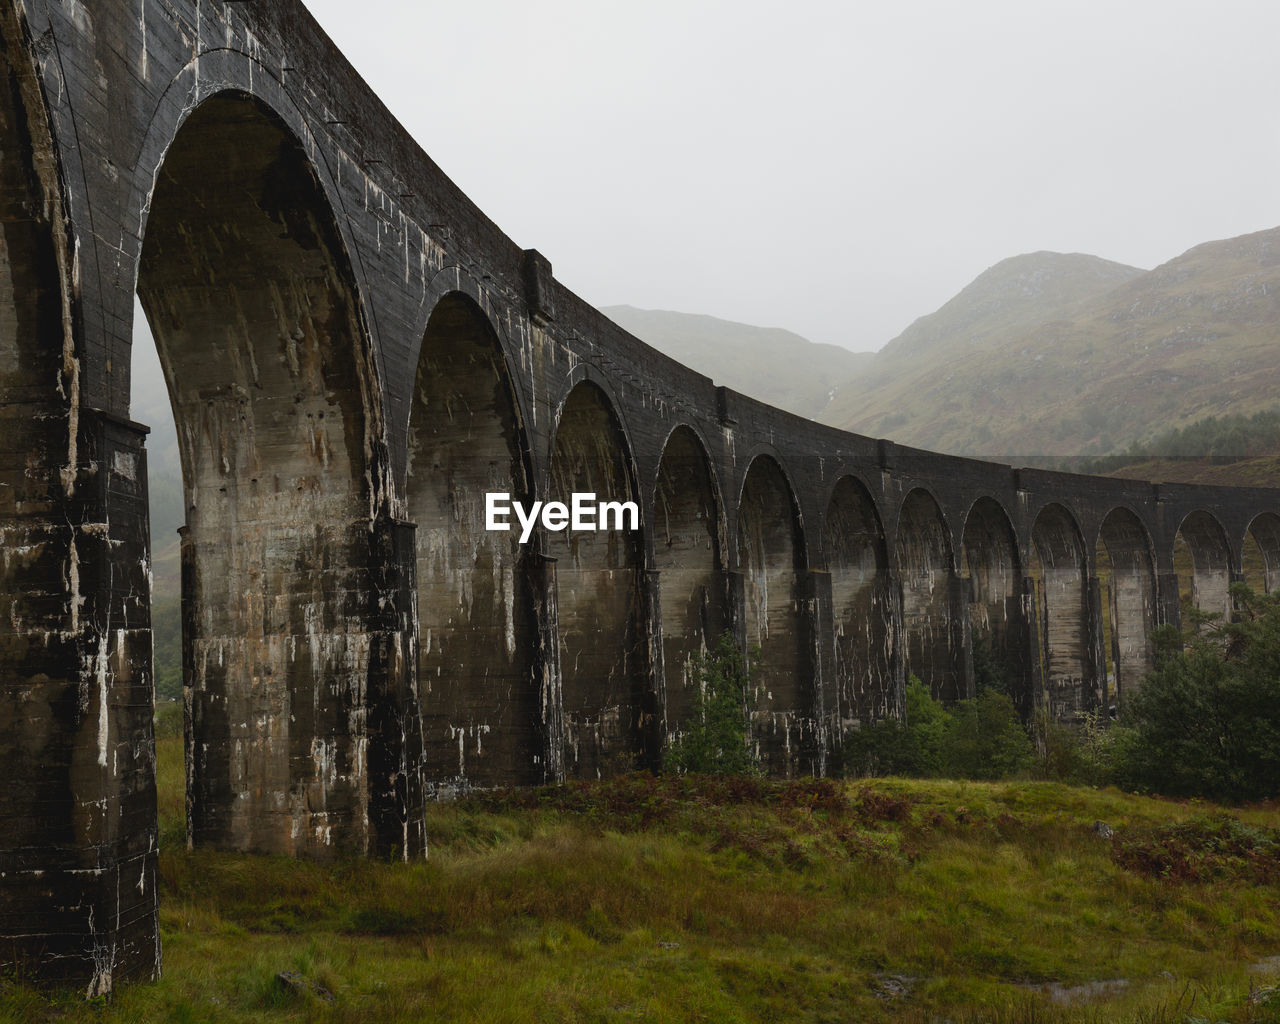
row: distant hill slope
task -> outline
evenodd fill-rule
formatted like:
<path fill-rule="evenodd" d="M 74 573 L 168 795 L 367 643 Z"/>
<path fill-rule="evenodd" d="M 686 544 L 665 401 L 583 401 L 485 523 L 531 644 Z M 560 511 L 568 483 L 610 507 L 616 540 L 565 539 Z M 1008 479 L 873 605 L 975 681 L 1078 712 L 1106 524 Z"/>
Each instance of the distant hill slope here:
<path fill-rule="evenodd" d="M 991 268 L 935 313 L 917 321 L 876 356 L 870 368 L 839 389 L 820 419 L 836 426 L 941 451 L 990 456 L 1100 454 L 1118 450 L 1207 416 L 1254 412 L 1280 405 L 1280 228 L 1198 246 L 1149 273 L 1089 256 L 1039 253 L 1011 258 Z"/>
<path fill-rule="evenodd" d="M 746 325 L 703 315 L 643 309 L 622 305 L 602 308 L 602 312 L 620 326 L 653 347 L 721 384 L 777 407 L 813 419 L 828 405 L 833 383 L 856 379 L 871 362 L 872 353 L 854 353 L 838 346 L 815 343 L 786 330 Z"/>

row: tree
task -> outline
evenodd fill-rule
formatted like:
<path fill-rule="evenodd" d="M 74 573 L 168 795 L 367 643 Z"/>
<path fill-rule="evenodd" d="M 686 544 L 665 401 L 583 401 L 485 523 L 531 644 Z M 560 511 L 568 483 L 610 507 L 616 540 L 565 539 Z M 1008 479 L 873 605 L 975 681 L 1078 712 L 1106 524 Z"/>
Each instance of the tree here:
<path fill-rule="evenodd" d="M 759 757 L 750 739 L 747 699 L 750 690 L 750 673 L 743 655 L 737 648 L 730 633 L 726 632 L 719 637 L 715 650 L 698 652 L 692 663 L 697 684 L 687 727 L 668 749 L 663 762 L 668 771 L 744 775 L 760 774 Z"/>
<path fill-rule="evenodd" d="M 1145 678 L 1138 692 L 1127 700 L 1117 741 L 1117 781 L 1132 788 L 1174 796 L 1203 796 L 1230 801 L 1268 799 L 1280 795 L 1280 595 L 1261 596 L 1238 584 L 1231 589 L 1239 610 L 1236 622 L 1210 621 L 1208 628 L 1192 629 L 1181 636 L 1183 649 L 1170 651 L 1166 640 L 1155 671 Z"/>
<path fill-rule="evenodd" d="M 846 770 L 856 775 L 895 775 L 982 779 L 999 779 L 1022 773 L 1030 767 L 1034 750 L 1009 696 L 993 688 L 984 688 L 977 698 L 945 706 L 931 695 L 928 687 L 913 675 L 906 689 L 904 720 L 890 719 L 865 726 L 846 738 Z"/>

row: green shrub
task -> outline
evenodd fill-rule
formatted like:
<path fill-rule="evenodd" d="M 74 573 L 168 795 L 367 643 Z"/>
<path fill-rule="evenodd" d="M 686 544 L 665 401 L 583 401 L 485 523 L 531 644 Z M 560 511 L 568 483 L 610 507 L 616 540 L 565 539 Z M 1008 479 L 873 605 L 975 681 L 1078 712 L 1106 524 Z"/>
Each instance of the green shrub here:
<path fill-rule="evenodd" d="M 664 758 L 664 766 L 668 771 L 744 775 L 754 775 L 760 773 L 760 763 L 750 737 L 747 698 L 750 691 L 750 674 L 745 658 L 735 645 L 731 633 L 725 632 L 720 636 L 714 651 L 698 653 L 693 662 L 697 684 L 691 710 L 684 732 L 672 743 Z"/>
<path fill-rule="evenodd" d="M 997 779 L 1025 773 L 1032 764 L 1034 751 L 1010 697 L 995 689 L 984 689 L 975 699 L 958 702 L 949 708 L 933 698 L 928 687 L 913 675 L 906 690 L 904 720 L 890 719 L 865 726 L 846 739 L 845 761 L 847 773 L 859 775 L 895 775 L 981 779 Z"/>
<path fill-rule="evenodd" d="M 953 777 L 986 780 L 1010 778 L 1027 772 L 1033 762 L 1034 750 L 1011 699 L 1004 693 L 987 688 L 974 699 L 959 702 L 950 713 L 950 720 L 942 738 L 941 757 L 944 774 Z"/>
<path fill-rule="evenodd" d="M 1037 715 L 1035 734 L 1039 741 L 1037 745 L 1036 774 L 1042 778 L 1075 784 L 1102 786 L 1114 781 L 1117 745 L 1124 732 L 1123 728 L 1111 722 L 1104 708 L 1085 714 L 1079 726 L 1054 721 L 1043 711 Z"/>
<path fill-rule="evenodd" d="M 1265 800 L 1280 794 L 1280 595 L 1260 596 L 1240 584 L 1231 589 L 1239 610 L 1237 622 L 1209 622 L 1182 635 L 1184 650 L 1171 652 L 1165 642 L 1157 668 L 1127 700 L 1121 714 L 1124 727 L 1116 738 L 1116 778 L 1125 787 L 1172 796 L 1204 796 L 1227 801 Z"/>

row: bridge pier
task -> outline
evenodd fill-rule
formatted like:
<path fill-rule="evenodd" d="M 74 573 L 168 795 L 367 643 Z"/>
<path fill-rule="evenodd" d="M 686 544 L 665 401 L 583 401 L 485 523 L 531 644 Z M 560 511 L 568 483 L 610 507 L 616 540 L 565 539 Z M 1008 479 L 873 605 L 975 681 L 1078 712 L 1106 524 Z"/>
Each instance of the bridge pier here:
<path fill-rule="evenodd" d="M 800 577 L 801 608 L 800 621 L 802 637 L 807 641 L 810 678 L 808 746 L 801 753 L 801 769 L 816 777 L 826 776 L 827 761 L 837 724 L 831 721 L 830 716 L 834 711 L 838 716 L 838 703 L 831 689 L 831 665 L 833 653 L 832 592 L 830 573 L 822 570 L 809 570 Z"/>
<path fill-rule="evenodd" d="M 904 592 L 901 576 L 892 569 L 886 571 L 886 605 L 885 612 L 888 623 L 888 653 L 890 676 L 892 681 L 891 698 L 887 711 L 889 716 L 901 718 L 905 713 L 905 695 L 909 677 L 906 653 L 906 630 L 904 608 Z"/>
<path fill-rule="evenodd" d="M 643 696 L 639 713 L 641 720 L 641 760 L 645 766 L 655 771 L 660 769 L 666 740 L 666 713 L 667 699 L 665 679 L 664 643 L 661 589 L 661 570 L 649 569 L 643 572 L 642 603 L 649 672 L 648 687 Z"/>
<path fill-rule="evenodd" d="M 951 662 L 958 677 L 957 699 L 971 699 L 976 696 L 972 642 L 971 601 L 971 581 L 953 573 L 947 578 L 950 630 L 949 643 Z"/>
<path fill-rule="evenodd" d="M 157 976 L 160 966 L 156 879 L 158 850 L 152 698 L 145 428 L 96 410 L 79 410 L 73 467 L 50 466 L 41 480 L 28 462 L 17 480 L 6 464 L 3 493 L 19 496 L 16 505 L 40 509 L 35 517 L 6 515 L 0 526 L 4 542 L 4 626 L 0 639 L 0 744 L 8 779 L 0 792 L 0 819 L 6 835 L 0 853 L 0 967 L 49 982 L 79 985 L 89 996 L 109 993 L 121 982 Z M 36 449 L 57 458 L 55 447 Z"/>
<path fill-rule="evenodd" d="M 424 810 L 426 788 L 415 620 L 416 524 L 384 517 L 376 521 L 370 535 L 373 584 L 366 609 L 372 640 L 368 665 L 369 853 L 382 858 L 408 860 L 427 855 Z"/>
<path fill-rule="evenodd" d="M 564 703 L 561 671 L 558 600 L 557 559 L 539 553 L 531 556 L 529 578 L 534 618 L 536 623 L 537 647 L 533 664 L 534 677 L 537 685 L 539 711 L 541 780 L 545 784 L 558 784 L 566 781 Z"/>
<path fill-rule="evenodd" d="M 1110 699 L 1108 694 L 1103 606 L 1100 579 L 1096 576 L 1090 576 L 1087 583 L 1085 620 L 1087 625 L 1086 698 L 1086 712 L 1093 712 L 1102 709 L 1104 713 Z"/>

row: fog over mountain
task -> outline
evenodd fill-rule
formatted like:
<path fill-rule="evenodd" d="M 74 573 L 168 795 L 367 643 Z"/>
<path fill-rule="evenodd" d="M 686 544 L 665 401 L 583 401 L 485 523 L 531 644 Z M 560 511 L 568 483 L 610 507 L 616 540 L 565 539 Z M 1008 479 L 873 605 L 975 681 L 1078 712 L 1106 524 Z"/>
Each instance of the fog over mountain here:
<path fill-rule="evenodd" d="M 788 330 L 747 325 L 704 315 L 641 309 L 625 305 L 604 307 L 602 312 L 623 328 L 660 351 L 723 385 L 775 406 L 808 418 L 816 418 L 831 400 L 833 385 L 856 377 L 872 362 L 873 353 L 855 353 L 839 346 L 814 343 Z"/>
<path fill-rule="evenodd" d="M 841 386 L 819 419 L 842 428 L 946 452 L 985 456 L 1105 454 L 1204 418 L 1257 412 L 1280 405 L 1280 227 L 1198 246 L 1147 273 L 1090 256 L 1037 253 L 1007 259 L 989 269 L 936 312 L 918 320 L 877 354 L 868 369 Z"/>

